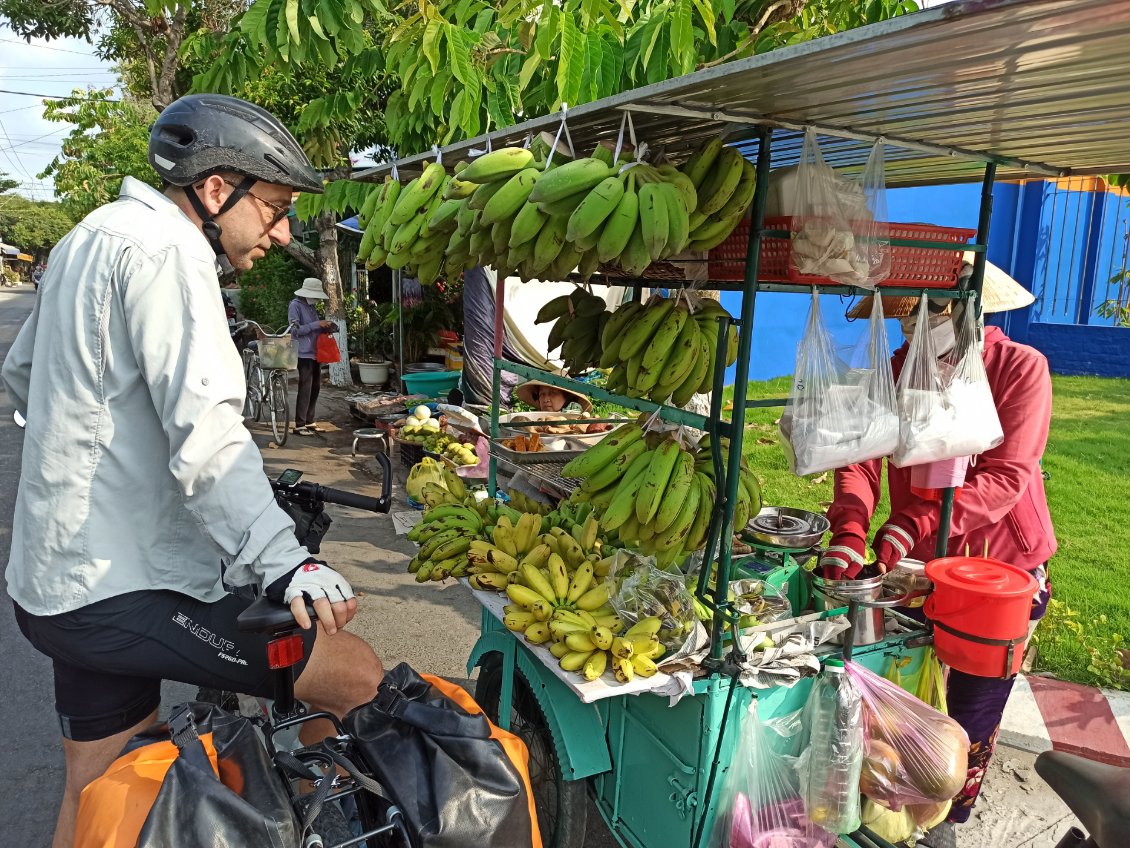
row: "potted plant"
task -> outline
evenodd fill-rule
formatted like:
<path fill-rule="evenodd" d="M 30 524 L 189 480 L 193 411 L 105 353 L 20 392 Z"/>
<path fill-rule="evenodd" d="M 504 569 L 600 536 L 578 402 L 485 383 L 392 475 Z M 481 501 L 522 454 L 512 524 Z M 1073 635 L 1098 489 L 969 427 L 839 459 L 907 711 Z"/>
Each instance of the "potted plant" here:
<path fill-rule="evenodd" d="M 390 317 L 394 312 L 391 304 L 374 305 L 366 312 L 360 347 L 362 353 L 358 363 L 359 377 L 362 384 L 379 386 L 384 385 L 389 380 L 389 364 L 387 353 L 391 337 Z"/>

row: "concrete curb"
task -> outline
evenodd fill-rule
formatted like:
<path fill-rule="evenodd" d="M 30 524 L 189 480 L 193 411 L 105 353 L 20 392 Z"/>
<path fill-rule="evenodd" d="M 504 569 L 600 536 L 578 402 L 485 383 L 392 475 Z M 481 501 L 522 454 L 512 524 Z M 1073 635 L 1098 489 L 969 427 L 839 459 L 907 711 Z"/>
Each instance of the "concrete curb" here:
<path fill-rule="evenodd" d="M 1097 689 L 1042 676 L 1019 675 L 1002 720 L 999 740 L 1001 744 L 1035 753 L 1051 750 L 1065 751 L 1110 764 L 1130 767 L 1130 693 Z"/>

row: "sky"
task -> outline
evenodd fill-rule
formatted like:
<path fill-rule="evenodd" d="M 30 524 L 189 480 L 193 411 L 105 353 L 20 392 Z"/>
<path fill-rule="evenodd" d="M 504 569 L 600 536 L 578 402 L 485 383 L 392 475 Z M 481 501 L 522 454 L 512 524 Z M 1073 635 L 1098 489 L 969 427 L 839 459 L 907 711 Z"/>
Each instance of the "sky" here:
<path fill-rule="evenodd" d="M 69 95 L 76 88 L 112 86 L 117 81 L 111 65 L 94 55 L 93 46 L 77 39 L 35 40 L 29 45 L 5 27 L 0 26 L 0 89 L 42 95 Z M 54 198 L 52 180 L 38 180 L 37 176 L 59 152 L 62 139 L 69 133 L 70 125 L 43 121 L 43 98 L 0 92 L 0 171 L 22 182 L 18 192 L 34 199 L 47 200 Z"/>

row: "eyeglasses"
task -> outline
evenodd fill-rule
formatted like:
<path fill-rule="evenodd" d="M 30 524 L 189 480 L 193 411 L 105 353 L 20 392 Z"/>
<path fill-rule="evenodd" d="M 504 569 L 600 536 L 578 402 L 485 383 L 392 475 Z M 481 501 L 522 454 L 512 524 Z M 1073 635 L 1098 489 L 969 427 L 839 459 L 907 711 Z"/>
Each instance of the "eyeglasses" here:
<path fill-rule="evenodd" d="M 270 231 L 289 215 L 290 204 L 280 204 L 266 199 L 255 194 L 248 189 L 245 194 L 260 203 L 269 208 L 273 214 L 265 230 Z M 236 188 L 241 184 L 225 177 L 221 177 L 227 185 Z M 198 189 L 205 184 L 201 183 L 193 187 Z"/>
<path fill-rule="evenodd" d="M 272 229 L 288 216 L 290 208 L 290 204 L 279 204 L 268 200 L 257 195 L 248 189 L 245 194 L 269 208 L 274 213 L 267 227 L 268 230 Z M 224 182 L 233 187 L 238 187 L 239 183 L 224 178 Z"/>

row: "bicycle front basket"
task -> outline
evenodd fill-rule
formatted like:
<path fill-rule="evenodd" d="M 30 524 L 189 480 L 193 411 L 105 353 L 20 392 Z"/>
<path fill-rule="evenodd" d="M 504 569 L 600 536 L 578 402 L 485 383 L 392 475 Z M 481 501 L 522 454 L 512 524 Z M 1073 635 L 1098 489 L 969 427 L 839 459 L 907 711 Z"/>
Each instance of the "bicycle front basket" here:
<path fill-rule="evenodd" d="M 261 365 L 267 369 L 283 369 L 292 370 L 297 368 L 298 362 L 297 350 L 293 346 L 291 336 L 265 336 L 259 343 Z"/>

